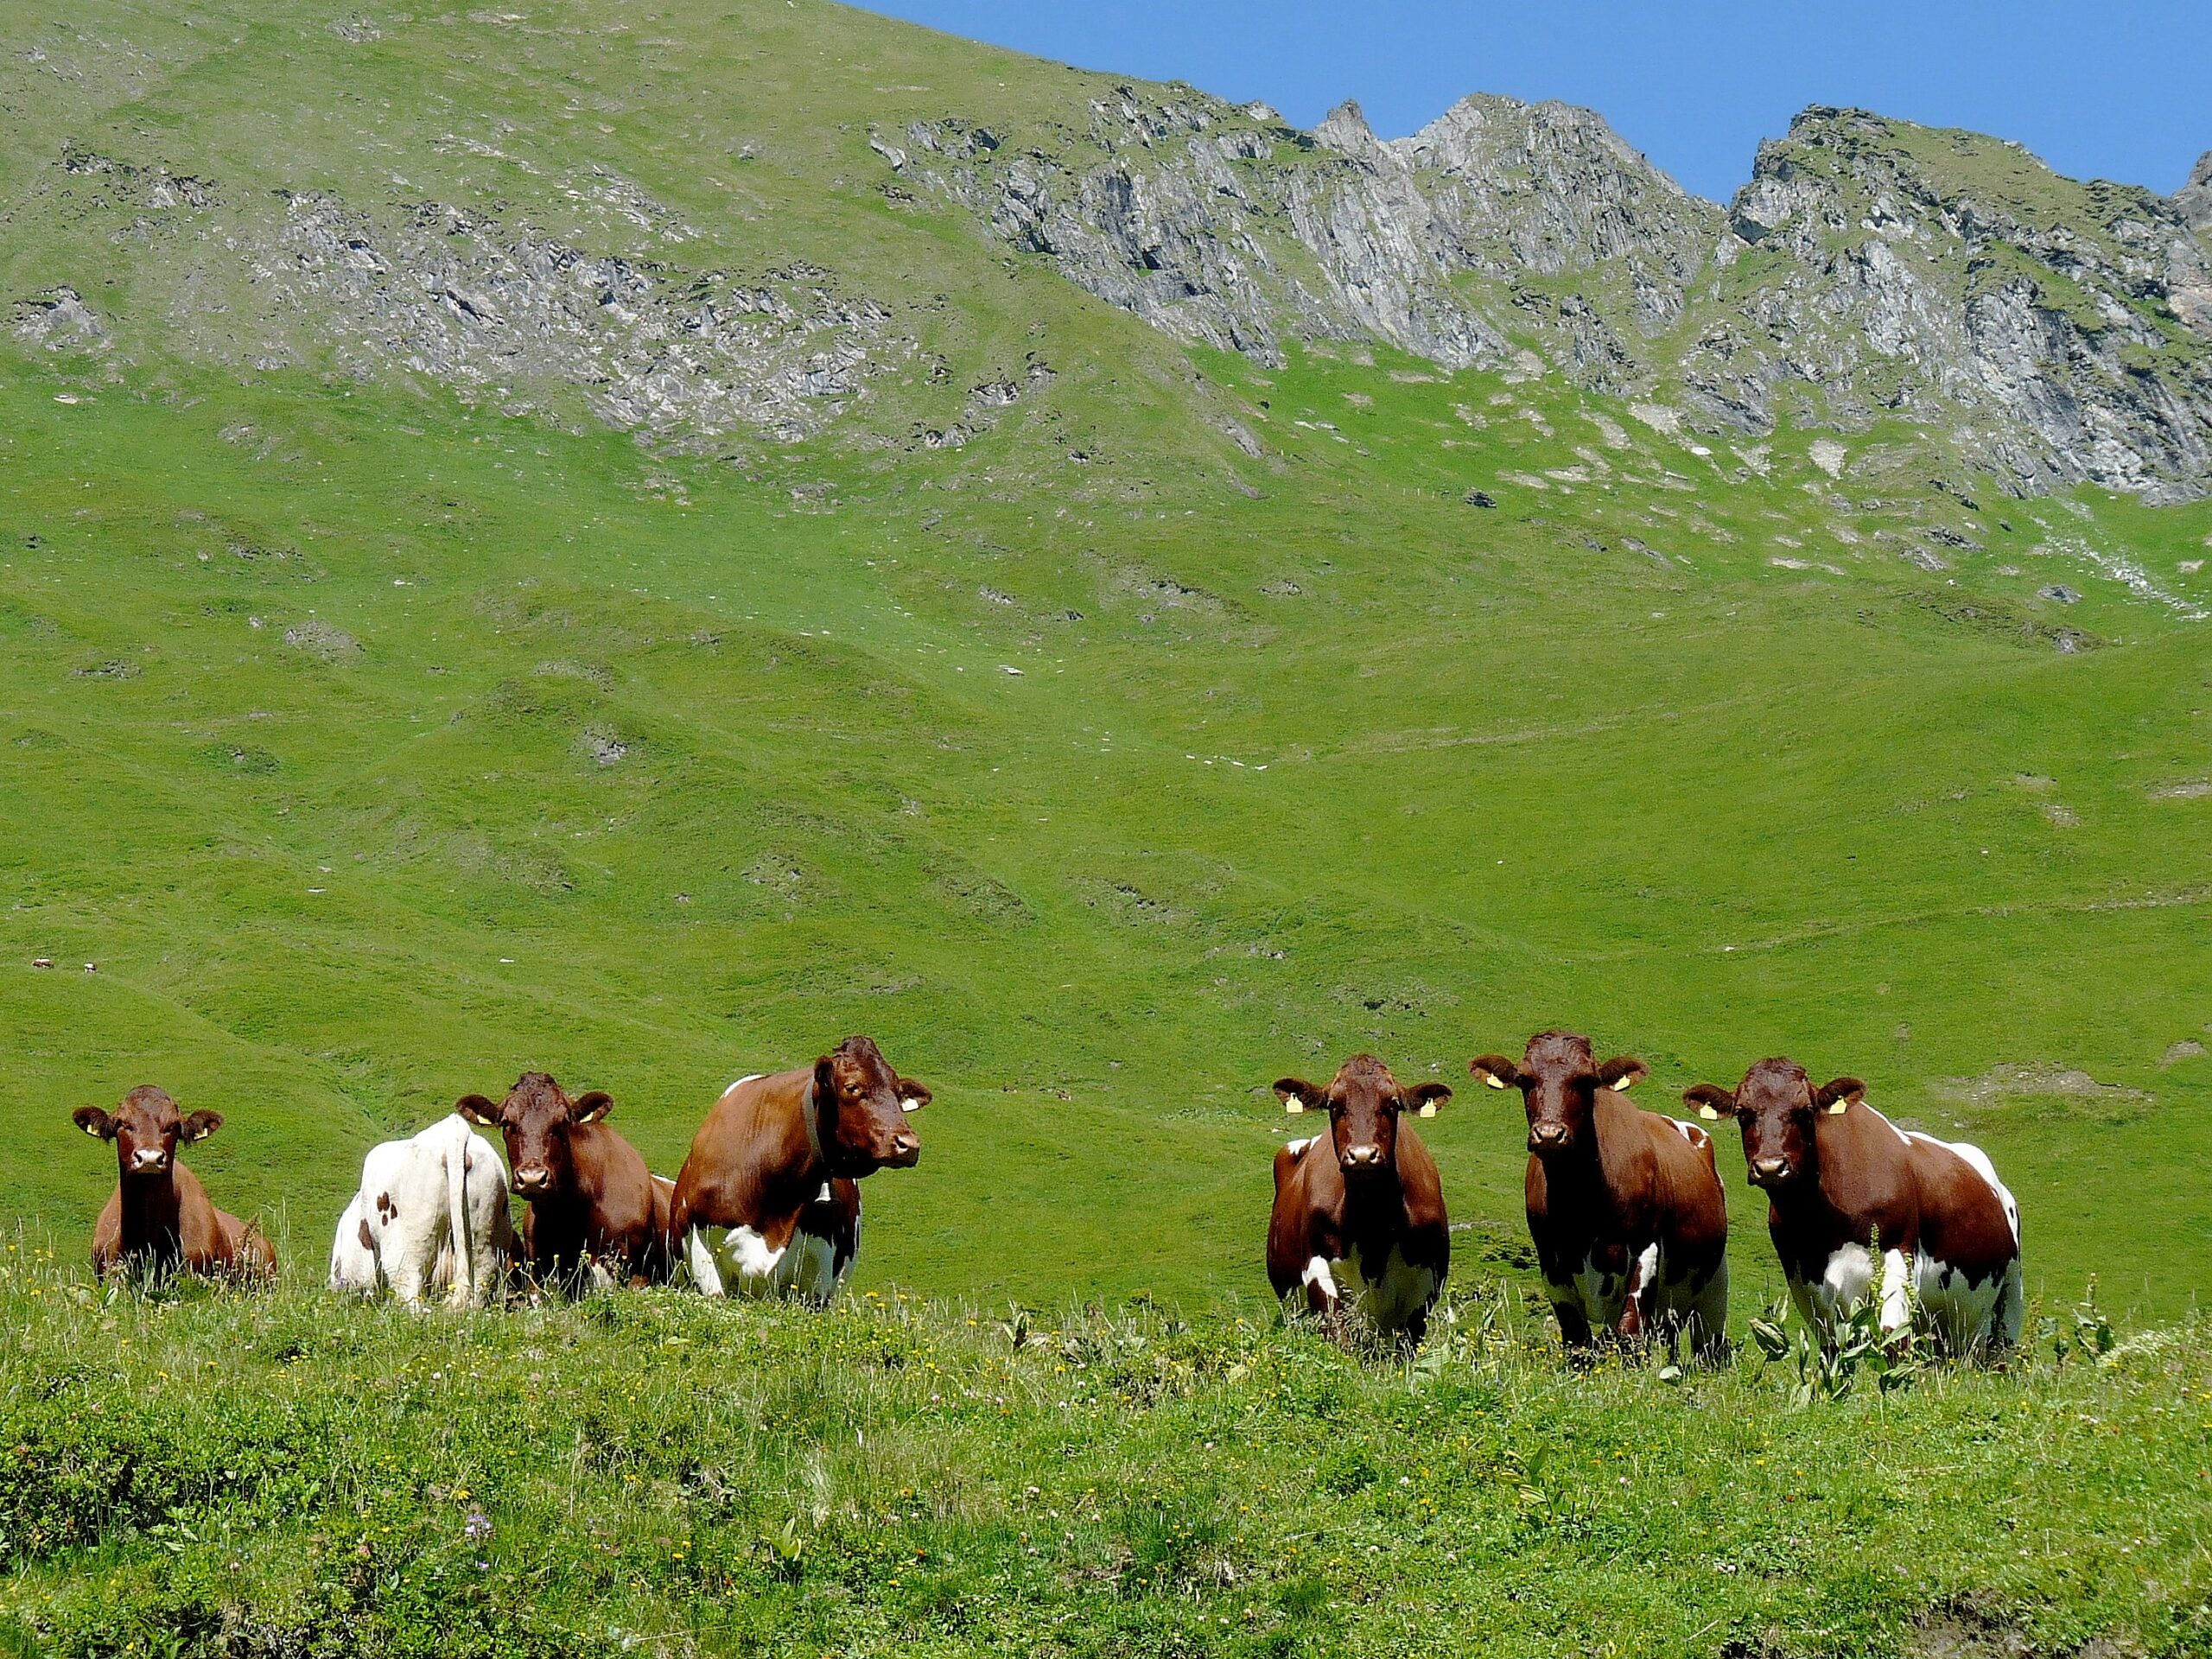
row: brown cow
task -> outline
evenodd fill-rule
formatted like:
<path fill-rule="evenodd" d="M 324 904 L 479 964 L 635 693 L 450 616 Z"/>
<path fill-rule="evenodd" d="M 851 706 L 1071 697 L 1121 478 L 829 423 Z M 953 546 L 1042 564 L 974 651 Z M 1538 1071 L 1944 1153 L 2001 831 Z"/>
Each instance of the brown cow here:
<path fill-rule="evenodd" d="M 1554 1030 L 1530 1038 L 1519 1066 L 1495 1054 L 1470 1061 L 1471 1073 L 1493 1088 L 1522 1090 L 1529 1124 L 1525 1200 L 1529 1227 L 1563 1340 L 1569 1349 L 1587 1348 L 1598 1336 L 1633 1343 L 1662 1335 L 1672 1344 L 1685 1332 L 1700 1357 L 1715 1357 L 1722 1349 L 1728 1292 L 1726 1203 L 1709 1135 L 1697 1126 L 1630 1106 L 1624 1092 L 1649 1070 L 1638 1058 L 1618 1057 L 1599 1065 L 1587 1037 Z"/>
<path fill-rule="evenodd" d="M 671 1272 L 668 1223 L 669 1182 L 652 1175 L 634 1146 L 602 1122 L 614 1104 L 605 1091 L 593 1090 L 572 1100 L 549 1074 L 525 1071 L 498 1106 L 480 1094 L 463 1096 L 454 1109 L 470 1122 L 502 1132 L 512 1172 L 512 1192 L 529 1204 L 522 1234 L 524 1260 L 539 1282 L 580 1288 L 587 1277 L 598 1286 L 663 1282 Z"/>
<path fill-rule="evenodd" d="M 199 1180 L 175 1156 L 178 1146 L 204 1140 L 222 1125 L 220 1114 L 201 1109 L 184 1117 L 167 1092 L 150 1085 L 134 1088 L 113 1114 L 91 1105 L 77 1109 L 72 1119 L 86 1135 L 116 1142 L 119 1182 L 97 1222 L 91 1259 L 102 1276 L 123 1264 L 163 1272 L 178 1267 L 194 1274 L 258 1275 L 275 1271 L 274 1250 L 257 1228 L 214 1207 Z"/>
<path fill-rule="evenodd" d="M 914 1166 L 921 1147 L 906 1119 L 933 1098 L 928 1087 L 896 1073 L 868 1036 L 854 1036 L 808 1067 L 740 1079 L 726 1089 L 700 1129 L 679 1175 L 672 1206 L 671 1237 L 688 1262 L 698 1288 L 709 1295 L 791 1295 L 819 1304 L 830 1301 L 849 1273 L 860 1243 L 861 1180 L 879 1168 Z"/>
<path fill-rule="evenodd" d="M 1329 1132 L 1278 1148 L 1274 1160 L 1274 1198 L 1267 1243 L 1267 1269 L 1275 1294 L 1287 1301 L 1302 1290 L 1308 1311 L 1327 1313 L 1347 1303 L 1363 1311 L 1377 1329 L 1418 1344 L 1449 1272 L 1450 1243 L 1448 1221 L 1436 1166 L 1415 1131 L 1400 1120 L 1408 1109 L 1428 1117 L 1453 1094 L 1447 1084 L 1429 1081 L 1408 1090 L 1376 1058 L 1361 1053 L 1345 1061 L 1325 1090 L 1295 1077 L 1277 1080 L 1274 1088 L 1289 1111 L 1326 1110 Z"/>
<path fill-rule="evenodd" d="M 1980 1148 L 1899 1129 L 1863 1100 L 1865 1084 L 1847 1076 L 1815 1088 L 1802 1065 L 1774 1057 L 1754 1065 L 1734 1091 L 1700 1083 L 1682 1096 L 1709 1117 L 1734 1117 L 1742 1129 L 1749 1181 L 1770 1196 L 1770 1232 L 1798 1311 L 1825 1341 L 1833 1343 L 1839 1324 L 1872 1294 L 1883 1331 L 1897 1332 L 1910 1320 L 1916 1302 L 1929 1334 L 1956 1354 L 1974 1355 L 2001 1351 L 2018 1340 L 2024 1312 L 2018 1205 Z"/>

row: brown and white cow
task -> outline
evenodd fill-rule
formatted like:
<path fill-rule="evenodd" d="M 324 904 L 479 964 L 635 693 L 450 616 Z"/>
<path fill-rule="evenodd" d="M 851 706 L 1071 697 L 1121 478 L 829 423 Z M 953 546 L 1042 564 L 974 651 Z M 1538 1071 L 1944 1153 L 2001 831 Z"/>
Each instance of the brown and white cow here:
<path fill-rule="evenodd" d="M 1450 1250 L 1448 1220 L 1436 1165 L 1404 1115 L 1431 1116 L 1453 1090 L 1438 1081 L 1404 1087 L 1381 1059 L 1363 1053 L 1345 1060 L 1325 1089 L 1294 1077 L 1279 1079 L 1273 1087 L 1288 1111 L 1325 1110 L 1331 1119 L 1326 1133 L 1278 1148 L 1274 1160 L 1274 1197 L 1267 1243 L 1267 1269 L 1275 1294 L 1286 1300 L 1302 1295 L 1306 1310 L 1325 1314 L 1350 1305 L 1384 1332 L 1395 1332 L 1418 1344 L 1448 1274 Z"/>
<path fill-rule="evenodd" d="M 550 1075 L 525 1071 L 498 1105 L 479 1094 L 458 1100 L 454 1110 L 469 1122 L 501 1131 L 511 1169 L 513 1194 L 529 1203 L 522 1234 L 524 1260 L 539 1282 L 580 1288 L 587 1277 L 597 1286 L 663 1282 L 671 1270 L 668 1227 L 670 1183 L 651 1174 L 637 1148 L 602 1122 L 614 1106 L 608 1094 L 594 1090 L 572 1100 Z"/>
<path fill-rule="evenodd" d="M 1815 1087 L 1801 1065 L 1774 1057 L 1755 1064 L 1733 1091 L 1700 1083 L 1682 1096 L 1709 1117 L 1734 1117 L 1742 1129 L 1749 1181 L 1770 1196 L 1770 1231 L 1796 1306 L 1826 1341 L 1853 1308 L 1875 1296 L 1882 1329 L 1893 1332 L 1907 1324 L 1916 1301 L 1929 1332 L 1956 1354 L 1982 1354 L 2009 1347 L 2019 1336 L 2024 1310 L 2018 1206 L 1980 1148 L 1900 1129 L 1863 1100 L 1865 1084 L 1847 1076 Z"/>
<path fill-rule="evenodd" d="M 91 1259 L 102 1276 L 121 1265 L 161 1271 L 177 1268 L 200 1274 L 267 1274 L 276 1268 L 273 1248 L 257 1229 L 213 1206 L 200 1183 L 176 1156 L 179 1145 L 201 1141 L 219 1128 L 224 1119 L 213 1110 L 199 1110 L 183 1116 L 171 1096 L 157 1087 L 144 1085 L 132 1089 L 115 1112 L 86 1105 L 73 1113 L 73 1120 L 86 1135 L 116 1142 L 119 1182 L 96 1223 Z"/>
<path fill-rule="evenodd" d="M 1630 1106 L 1624 1092 L 1649 1071 L 1639 1058 L 1618 1057 L 1599 1064 L 1586 1036 L 1551 1030 L 1529 1038 L 1520 1065 L 1488 1054 L 1470 1062 L 1471 1073 L 1493 1088 L 1521 1090 L 1528 1119 L 1527 1217 L 1539 1264 L 1566 1345 L 1580 1350 L 1599 1338 L 1633 1341 L 1688 1334 L 1695 1352 L 1712 1358 L 1723 1346 L 1728 1292 L 1726 1202 L 1709 1135 L 1700 1127 Z"/>
<path fill-rule="evenodd" d="M 672 1204 L 671 1236 L 702 1291 L 711 1295 L 790 1296 L 826 1304 L 847 1278 L 860 1247 L 861 1180 L 880 1168 L 912 1168 L 919 1160 L 920 1144 L 907 1119 L 932 1098 L 930 1089 L 894 1071 L 871 1038 L 855 1035 L 806 1068 L 741 1078 L 724 1091 L 701 1128 L 679 1175 Z"/>

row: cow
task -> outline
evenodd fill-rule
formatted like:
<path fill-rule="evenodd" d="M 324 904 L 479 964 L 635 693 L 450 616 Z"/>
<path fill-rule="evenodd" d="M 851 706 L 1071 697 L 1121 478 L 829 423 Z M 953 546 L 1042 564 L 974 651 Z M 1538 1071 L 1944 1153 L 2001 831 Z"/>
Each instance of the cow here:
<path fill-rule="evenodd" d="M 1980 1148 L 1898 1128 L 1864 1100 L 1865 1084 L 1846 1076 L 1815 1088 L 1803 1067 L 1783 1057 L 1754 1064 L 1733 1091 L 1700 1083 L 1682 1096 L 1708 1118 L 1733 1117 L 1742 1131 L 1749 1183 L 1770 1197 L 1769 1230 L 1798 1312 L 1831 1347 L 1842 1324 L 1872 1294 L 1884 1332 L 1902 1331 L 1920 1308 L 1922 1326 L 1939 1346 L 1962 1357 L 1994 1356 L 2018 1341 L 2024 1313 L 2018 1205 Z"/>
<path fill-rule="evenodd" d="M 1453 1091 L 1440 1081 L 1402 1086 L 1381 1059 L 1362 1053 L 1345 1060 L 1325 1089 L 1297 1077 L 1281 1077 L 1273 1087 L 1288 1112 L 1326 1111 L 1330 1121 L 1327 1133 L 1287 1144 L 1274 1154 L 1274 1193 L 1265 1261 L 1273 1290 L 1288 1306 L 1301 1295 L 1306 1311 L 1325 1315 L 1348 1306 L 1381 1331 L 1418 1346 L 1449 1272 L 1449 1222 L 1436 1165 L 1404 1114 L 1431 1117 Z"/>
<path fill-rule="evenodd" d="M 807 1067 L 740 1078 L 723 1091 L 700 1129 L 677 1179 L 671 1227 L 698 1289 L 710 1296 L 787 1296 L 826 1306 L 849 1274 L 860 1243 L 861 1181 L 878 1169 L 913 1167 L 921 1146 L 907 1119 L 933 1098 L 927 1086 L 899 1074 L 867 1036 L 853 1036 Z"/>
<path fill-rule="evenodd" d="M 257 1227 L 214 1207 L 201 1184 L 177 1158 L 178 1147 L 207 1140 L 225 1121 L 219 1113 L 202 1109 L 183 1116 L 173 1098 L 158 1086 L 134 1087 L 114 1113 L 90 1104 L 76 1109 L 72 1120 L 85 1134 L 116 1143 L 119 1181 L 96 1223 L 91 1257 L 96 1272 L 103 1277 L 119 1268 L 138 1268 L 159 1273 L 177 1269 L 212 1276 L 258 1277 L 274 1274 L 275 1251 Z"/>
<path fill-rule="evenodd" d="M 461 1097 L 455 1113 L 476 1126 L 500 1130 L 512 1168 L 512 1192 L 529 1203 L 522 1232 L 523 1256 L 537 1282 L 566 1289 L 665 1281 L 671 1264 L 668 1230 L 670 1183 L 652 1174 L 634 1146 L 603 1122 L 614 1103 L 606 1092 L 594 1090 L 572 1099 L 548 1073 L 524 1072 L 498 1105 L 479 1094 Z"/>
<path fill-rule="evenodd" d="M 333 1247 L 329 1281 L 332 1290 L 372 1295 L 385 1288 L 403 1303 L 417 1304 L 430 1292 L 443 1290 L 454 1307 L 482 1307 L 501 1287 L 518 1249 L 506 1199 L 507 1172 L 496 1149 L 456 1112 L 410 1139 L 381 1143 L 365 1155 L 359 1189 L 340 1217 Z"/>
<path fill-rule="evenodd" d="M 1567 1349 L 1581 1353 L 1601 1341 L 1636 1344 L 1662 1337 L 1673 1350 L 1686 1333 L 1694 1353 L 1709 1361 L 1722 1354 L 1728 1294 L 1726 1200 L 1710 1135 L 1700 1126 L 1630 1106 L 1624 1095 L 1649 1070 L 1641 1059 L 1625 1055 L 1599 1063 L 1587 1037 L 1554 1029 L 1530 1037 L 1519 1065 L 1492 1053 L 1470 1061 L 1471 1074 L 1492 1088 L 1522 1090 L 1528 1124 L 1525 1207 L 1540 1268 Z"/>

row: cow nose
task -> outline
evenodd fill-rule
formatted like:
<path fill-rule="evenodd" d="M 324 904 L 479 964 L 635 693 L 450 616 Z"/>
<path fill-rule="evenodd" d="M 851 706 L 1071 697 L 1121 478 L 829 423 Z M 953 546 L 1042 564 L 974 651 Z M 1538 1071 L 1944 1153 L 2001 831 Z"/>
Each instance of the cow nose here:
<path fill-rule="evenodd" d="M 518 1166 L 515 1172 L 514 1184 L 518 1191 L 527 1194 L 543 1191 L 550 1183 L 550 1171 L 542 1166 Z"/>
<path fill-rule="evenodd" d="M 1542 1124 L 1533 1127 L 1529 1133 L 1528 1144 L 1531 1152 L 1561 1147 L 1567 1143 L 1567 1135 L 1563 1126 L 1554 1124 Z"/>
<path fill-rule="evenodd" d="M 1369 1143 L 1354 1146 L 1348 1150 L 1346 1156 L 1351 1163 L 1363 1166 L 1374 1166 L 1381 1161 L 1380 1148 L 1376 1144 Z"/>
<path fill-rule="evenodd" d="M 133 1168 L 143 1171 L 158 1171 L 166 1162 L 166 1154 L 159 1149 L 140 1149 L 133 1153 Z"/>
<path fill-rule="evenodd" d="M 1780 1180 L 1787 1173 L 1787 1161 L 1780 1156 L 1753 1160 L 1751 1166 L 1751 1179 L 1755 1184 L 1764 1185 Z"/>
<path fill-rule="evenodd" d="M 910 1167 L 918 1163 L 920 1152 L 919 1138 L 911 1132 L 902 1132 L 894 1137 L 892 1144 L 893 1161 L 897 1167 Z"/>

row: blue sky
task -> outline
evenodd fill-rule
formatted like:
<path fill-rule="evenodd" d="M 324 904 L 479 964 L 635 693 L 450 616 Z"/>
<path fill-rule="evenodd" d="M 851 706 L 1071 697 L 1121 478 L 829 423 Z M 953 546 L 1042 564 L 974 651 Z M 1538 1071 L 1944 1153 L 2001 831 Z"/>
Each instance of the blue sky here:
<path fill-rule="evenodd" d="M 1391 137 L 1415 130 L 1468 91 L 1590 105 L 1687 188 L 1723 200 L 1746 178 L 1758 140 L 1783 132 L 1791 115 L 1809 103 L 1853 105 L 1932 124 L 1967 127 L 2019 141 L 2064 173 L 2177 189 L 2198 155 L 2212 148 L 2212 0 L 2057 3 L 2054 1 L 1832 0 L 1821 4 L 1719 0 L 1370 0 L 1354 5 L 1284 0 L 881 0 L 869 9 L 1061 60 L 1154 79 L 1180 79 L 1230 99 L 1262 99 L 1303 126 L 1348 96 L 1358 99 L 1376 131 Z"/>

